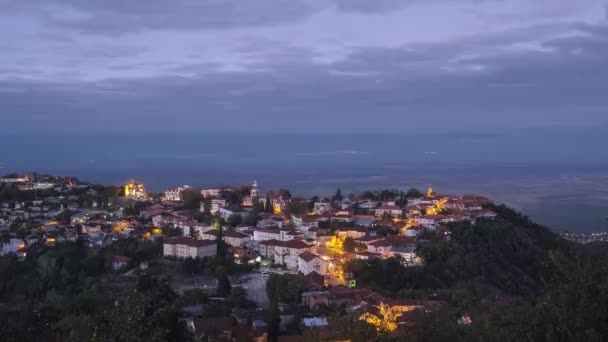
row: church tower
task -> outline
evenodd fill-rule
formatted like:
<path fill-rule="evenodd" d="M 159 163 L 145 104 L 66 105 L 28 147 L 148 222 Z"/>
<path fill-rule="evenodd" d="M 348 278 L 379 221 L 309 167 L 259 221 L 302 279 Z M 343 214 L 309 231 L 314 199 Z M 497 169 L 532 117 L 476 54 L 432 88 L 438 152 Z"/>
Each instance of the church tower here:
<path fill-rule="evenodd" d="M 254 180 L 253 184 L 252 185 L 250 194 L 252 198 L 258 198 L 259 196 L 259 191 L 258 187 L 257 180 Z"/>
<path fill-rule="evenodd" d="M 433 195 L 433 190 L 431 185 L 429 183 L 429 186 L 427 192 L 427 197 L 432 197 Z"/>

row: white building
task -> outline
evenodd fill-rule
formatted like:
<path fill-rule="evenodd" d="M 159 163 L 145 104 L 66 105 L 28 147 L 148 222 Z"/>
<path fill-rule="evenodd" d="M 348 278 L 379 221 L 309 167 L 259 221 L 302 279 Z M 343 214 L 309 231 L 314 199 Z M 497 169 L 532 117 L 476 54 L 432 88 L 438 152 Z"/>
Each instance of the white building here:
<path fill-rule="evenodd" d="M 298 256 L 298 271 L 305 275 L 314 272 L 324 275 L 327 273 L 327 266 L 326 261 L 322 259 L 318 256 L 308 251 L 305 251 Z"/>
<path fill-rule="evenodd" d="M 314 210 L 315 214 L 320 215 L 326 212 L 331 211 L 332 208 L 330 203 L 328 202 L 315 202 L 314 205 Z"/>
<path fill-rule="evenodd" d="M 392 243 L 386 239 L 381 240 L 377 241 L 367 244 L 367 251 L 373 253 L 378 254 L 385 258 L 390 257 L 391 253 L 391 249 Z"/>
<path fill-rule="evenodd" d="M 226 200 L 217 198 L 218 199 L 213 199 L 211 200 L 211 204 L 210 213 L 213 215 L 217 214 L 220 210 L 220 208 L 225 207 L 227 203 Z"/>
<path fill-rule="evenodd" d="M 237 247 L 244 246 L 248 245 L 251 241 L 251 237 L 246 234 L 231 230 L 223 230 L 223 240 L 229 245 Z M 202 240 L 216 240 L 219 234 L 219 230 L 210 230 L 199 235 Z"/>
<path fill-rule="evenodd" d="M 281 234 L 280 230 L 272 229 L 255 229 L 253 235 L 253 240 L 256 241 L 263 241 L 274 240 L 281 241 Z"/>
<path fill-rule="evenodd" d="M 169 189 L 165 191 L 164 195 L 164 199 L 168 201 L 182 201 L 181 194 L 184 190 L 191 188 L 187 185 L 184 185 L 184 186 L 176 188 Z"/>
<path fill-rule="evenodd" d="M 299 265 L 298 258 L 299 260 L 299 255 L 308 250 L 309 246 L 305 242 L 298 240 L 290 240 L 288 241 L 280 241 L 274 245 L 274 260 L 275 264 L 285 265 L 288 269 L 293 270 L 297 270 Z"/>
<path fill-rule="evenodd" d="M 403 211 L 399 206 L 391 205 L 383 205 L 376 209 L 375 210 L 375 216 L 379 217 L 387 214 L 393 217 L 399 217 L 403 215 Z"/>
<path fill-rule="evenodd" d="M 171 256 L 179 258 L 196 257 L 213 257 L 217 255 L 217 242 L 210 240 L 199 240 L 181 237 L 180 238 L 166 239 L 163 244 L 163 256 Z"/>

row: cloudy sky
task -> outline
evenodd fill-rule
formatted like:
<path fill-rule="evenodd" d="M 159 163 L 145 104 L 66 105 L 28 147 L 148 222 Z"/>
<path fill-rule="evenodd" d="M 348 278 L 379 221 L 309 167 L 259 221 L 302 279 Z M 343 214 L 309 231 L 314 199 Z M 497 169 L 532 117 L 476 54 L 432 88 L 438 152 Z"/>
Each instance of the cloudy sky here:
<path fill-rule="evenodd" d="M 25 132 L 87 130 L 103 132 L 121 132 L 135 127 L 143 132 L 290 132 L 301 133 L 459 131 L 579 129 L 584 130 L 608 129 L 608 0 L 135 0 L 0 0 L 0 132 Z"/>

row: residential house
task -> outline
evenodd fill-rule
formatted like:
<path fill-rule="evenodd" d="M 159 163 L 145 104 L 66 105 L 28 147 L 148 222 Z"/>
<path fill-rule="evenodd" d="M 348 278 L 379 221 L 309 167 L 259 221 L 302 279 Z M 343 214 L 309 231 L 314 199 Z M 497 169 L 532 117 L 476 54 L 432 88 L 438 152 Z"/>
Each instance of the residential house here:
<path fill-rule="evenodd" d="M 308 251 L 305 251 L 298 256 L 298 271 L 305 275 L 306 275 L 312 272 L 316 272 L 322 275 L 325 275 L 327 271 L 327 266 L 325 260 L 321 259 L 319 256 L 312 253 Z"/>
<path fill-rule="evenodd" d="M 403 215 L 403 211 L 399 206 L 393 205 L 383 205 L 375 209 L 375 216 L 380 217 L 380 216 L 389 215 L 393 217 L 400 217 Z"/>
<path fill-rule="evenodd" d="M 237 247 L 244 246 L 248 245 L 251 240 L 250 236 L 246 234 L 232 230 L 227 230 L 223 230 L 223 239 L 228 245 Z M 201 240 L 216 240 L 219 235 L 219 230 L 209 230 L 199 235 Z"/>
<path fill-rule="evenodd" d="M 130 263 L 130 258 L 129 258 L 125 256 L 113 256 L 111 260 L 112 262 L 112 267 L 114 270 L 118 270 L 123 268 L 128 265 L 129 261 Z"/>

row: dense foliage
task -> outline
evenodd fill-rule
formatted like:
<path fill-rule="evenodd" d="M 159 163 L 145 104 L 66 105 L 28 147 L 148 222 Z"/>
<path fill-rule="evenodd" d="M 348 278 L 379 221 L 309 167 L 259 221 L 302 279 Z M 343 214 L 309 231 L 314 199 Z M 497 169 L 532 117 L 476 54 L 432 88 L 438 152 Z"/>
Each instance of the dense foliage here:
<path fill-rule="evenodd" d="M 425 322 L 443 327 L 430 335 L 433 330 L 419 326 L 421 334 L 413 340 L 514 341 L 600 341 L 608 339 L 608 262 L 605 253 L 596 253 L 590 257 L 581 247 L 565 241 L 547 229 L 505 207 L 491 206 L 499 215 L 495 221 L 480 220 L 475 224 L 454 224 L 450 227 L 451 235 L 425 234 L 417 252 L 426 259 L 426 266 L 405 268 L 396 259 L 365 261 L 355 261 L 346 267 L 353 272 L 360 285 L 368 286 L 386 294 L 408 298 L 438 299 L 447 301 L 454 310 L 453 314 L 428 316 Z M 456 317 L 469 313 L 474 321 L 469 327 L 455 326 Z M 451 332 L 439 339 L 439 333 Z"/>

